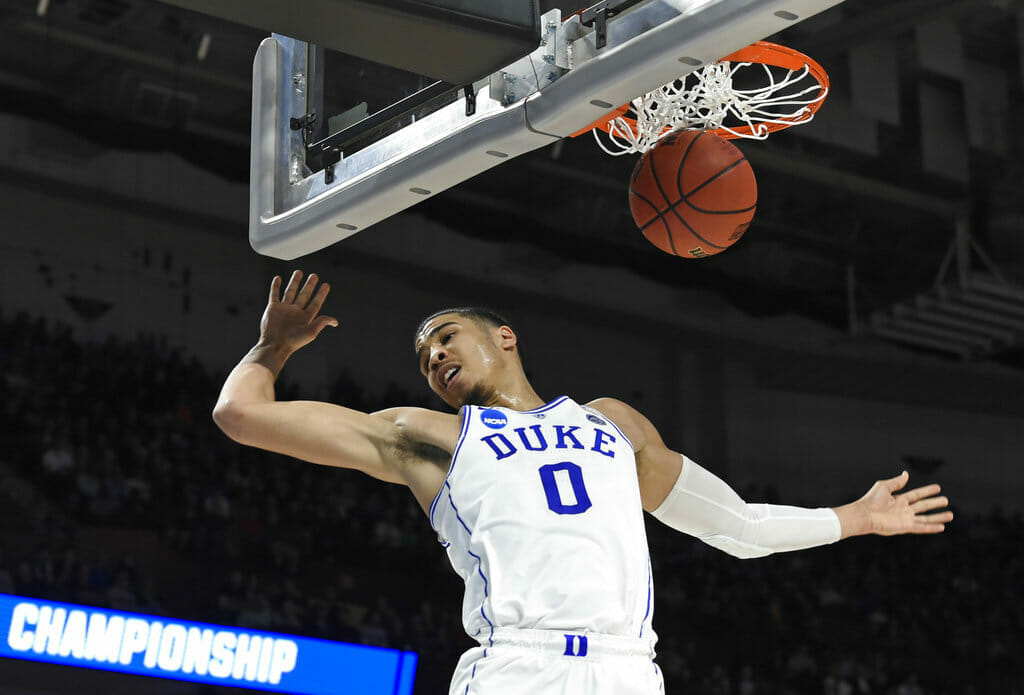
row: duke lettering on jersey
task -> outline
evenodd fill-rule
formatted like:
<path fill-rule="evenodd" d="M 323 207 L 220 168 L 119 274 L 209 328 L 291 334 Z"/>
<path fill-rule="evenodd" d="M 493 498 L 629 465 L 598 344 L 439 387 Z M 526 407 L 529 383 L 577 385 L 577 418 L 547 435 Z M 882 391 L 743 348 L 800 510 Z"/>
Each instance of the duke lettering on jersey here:
<path fill-rule="evenodd" d="M 560 425 L 547 426 L 538 424 L 525 427 L 516 427 L 510 435 L 498 432 L 482 437 L 481 441 L 487 444 L 498 460 L 508 458 L 521 450 L 535 452 L 543 452 L 552 447 L 556 449 L 589 449 L 611 458 L 615 458 L 615 451 L 609 447 L 617 440 L 615 436 L 604 430 L 594 427 L 589 436 L 582 433 L 578 434 L 583 428 L 577 425 L 568 426 Z M 592 442 L 592 446 L 586 447 L 580 437 L 585 441 Z"/>

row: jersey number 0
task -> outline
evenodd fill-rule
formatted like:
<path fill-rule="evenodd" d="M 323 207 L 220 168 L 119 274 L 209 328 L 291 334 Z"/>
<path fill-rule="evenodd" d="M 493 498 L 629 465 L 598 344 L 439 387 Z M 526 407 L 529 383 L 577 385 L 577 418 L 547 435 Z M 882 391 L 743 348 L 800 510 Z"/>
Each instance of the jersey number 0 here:
<path fill-rule="evenodd" d="M 592 505 L 584 484 L 582 470 L 578 465 L 571 462 L 561 462 L 540 466 L 539 473 L 549 509 L 559 515 L 580 514 L 588 510 Z M 568 505 L 564 502 L 555 477 L 557 472 L 563 472 L 568 479 L 576 502 Z"/>

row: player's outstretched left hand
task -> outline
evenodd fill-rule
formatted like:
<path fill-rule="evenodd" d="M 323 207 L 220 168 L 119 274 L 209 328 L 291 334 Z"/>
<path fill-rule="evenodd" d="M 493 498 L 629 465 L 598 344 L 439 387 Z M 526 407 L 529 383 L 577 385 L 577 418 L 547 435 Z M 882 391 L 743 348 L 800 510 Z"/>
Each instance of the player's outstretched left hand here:
<path fill-rule="evenodd" d="M 948 505 L 948 498 L 939 495 L 941 489 L 938 484 L 932 484 L 899 493 L 906 485 L 909 479 L 908 471 L 903 471 L 900 475 L 890 479 L 877 481 L 858 502 L 870 518 L 870 532 L 878 535 L 919 534 L 941 533 L 954 514 L 947 509 L 943 511 Z"/>

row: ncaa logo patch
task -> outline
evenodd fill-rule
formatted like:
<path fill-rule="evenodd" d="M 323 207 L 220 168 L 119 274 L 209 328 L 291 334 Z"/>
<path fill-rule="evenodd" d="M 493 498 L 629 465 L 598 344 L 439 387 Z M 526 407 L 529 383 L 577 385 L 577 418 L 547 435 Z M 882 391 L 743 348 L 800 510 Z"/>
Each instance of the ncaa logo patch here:
<path fill-rule="evenodd" d="M 598 425 L 605 425 L 607 424 L 604 420 L 593 414 L 587 414 L 587 419 L 592 422 Z"/>
<path fill-rule="evenodd" d="M 499 410 L 491 408 L 492 409 L 483 410 L 480 414 L 481 422 L 486 426 L 492 429 L 500 429 L 506 426 L 508 420 L 506 415 Z"/>

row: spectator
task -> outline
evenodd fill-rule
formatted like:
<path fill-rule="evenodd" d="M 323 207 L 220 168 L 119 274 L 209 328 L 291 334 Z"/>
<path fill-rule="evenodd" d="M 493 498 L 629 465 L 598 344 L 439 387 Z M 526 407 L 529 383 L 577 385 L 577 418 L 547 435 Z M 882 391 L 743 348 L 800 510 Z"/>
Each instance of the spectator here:
<path fill-rule="evenodd" d="M 74 459 L 73 448 L 65 431 L 59 430 L 43 453 L 41 463 L 43 471 L 48 475 L 55 477 L 64 478 L 70 475 L 74 467 Z"/>

